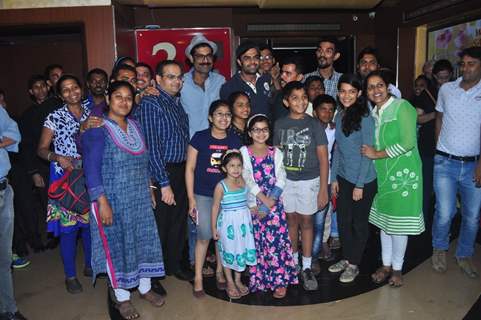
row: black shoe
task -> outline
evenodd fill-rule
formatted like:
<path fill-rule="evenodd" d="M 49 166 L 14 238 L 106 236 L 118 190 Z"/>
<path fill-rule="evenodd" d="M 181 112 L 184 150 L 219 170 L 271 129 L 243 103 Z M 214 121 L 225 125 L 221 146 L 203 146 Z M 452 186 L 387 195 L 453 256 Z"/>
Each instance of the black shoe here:
<path fill-rule="evenodd" d="M 164 297 L 167 295 L 167 292 L 160 282 L 160 281 L 151 279 L 151 290 L 152 290 L 156 293 Z"/>
<path fill-rule="evenodd" d="M 83 290 L 82 286 L 78 280 L 77 278 L 67 278 L 65 281 L 66 289 L 69 293 L 73 294 L 77 294 L 82 292 Z"/>
<path fill-rule="evenodd" d="M 86 277 L 90 277 L 90 279 L 93 275 L 93 271 L 91 267 L 85 267 L 83 271 L 83 275 Z"/>
<path fill-rule="evenodd" d="M 194 273 L 192 271 L 182 270 L 178 270 L 174 275 L 176 278 L 182 281 L 192 281 L 194 277 Z"/>
<path fill-rule="evenodd" d="M 3 320 L 28 320 L 18 311 L 14 313 L 10 313 L 10 312 L 0 314 L 0 319 Z"/>

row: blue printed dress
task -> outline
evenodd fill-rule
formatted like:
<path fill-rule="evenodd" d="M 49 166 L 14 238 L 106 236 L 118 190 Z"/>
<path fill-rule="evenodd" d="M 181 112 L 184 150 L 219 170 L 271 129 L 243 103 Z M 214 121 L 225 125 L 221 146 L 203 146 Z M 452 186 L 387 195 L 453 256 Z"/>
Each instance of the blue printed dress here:
<path fill-rule="evenodd" d="M 256 265 L 256 252 L 253 235 L 253 229 L 250 212 L 247 205 L 247 189 L 244 187 L 238 190 L 230 191 L 224 181 L 220 181 L 224 194 L 220 204 L 220 212 L 217 221 L 217 228 L 219 235 L 218 246 L 221 260 L 223 266 L 236 271 L 241 272 L 245 270 L 247 265 Z"/>
<path fill-rule="evenodd" d="M 281 197 L 271 209 L 270 213 L 261 219 L 257 215 L 252 218 L 254 230 L 254 239 L 258 257 L 257 264 L 250 268 L 250 282 L 249 287 L 251 292 L 260 291 L 274 290 L 278 288 L 285 288 L 292 284 L 297 284 L 298 280 L 297 273 L 293 257 L 291 243 L 288 234 L 287 218 L 283 205 Z M 256 157 L 248 147 L 248 150 L 252 165 L 255 181 L 263 193 L 267 195 L 275 188 L 276 180 L 274 160 L 274 155 L 275 149 L 270 147 L 266 157 Z M 257 198 L 257 206 L 259 207 L 262 203 Z"/>
<path fill-rule="evenodd" d="M 105 195 L 112 209 L 113 215 L 113 224 L 105 227 L 101 222 L 96 201 L 92 203 L 91 220 L 92 252 L 92 266 L 94 277 L 100 273 L 108 273 L 113 288 L 129 289 L 138 286 L 140 278 L 148 278 L 164 276 L 164 265 L 160 243 L 151 203 L 149 173 L 149 157 L 141 130 L 134 120 L 128 119 L 127 133 L 123 131 L 115 122 L 105 118 L 103 128 L 87 130 L 82 137 L 82 145 L 84 152 L 84 168 L 91 199 L 97 199 L 101 194 Z"/>

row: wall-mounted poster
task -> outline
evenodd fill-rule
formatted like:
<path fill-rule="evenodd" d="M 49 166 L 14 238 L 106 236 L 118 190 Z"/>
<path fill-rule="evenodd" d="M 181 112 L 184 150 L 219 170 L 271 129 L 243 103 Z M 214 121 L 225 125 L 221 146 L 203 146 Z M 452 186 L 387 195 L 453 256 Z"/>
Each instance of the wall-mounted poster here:
<path fill-rule="evenodd" d="M 463 49 L 474 45 L 481 46 L 481 19 L 463 23 L 435 30 L 428 30 L 428 59 L 431 60 L 448 59 L 455 66 L 459 61 L 459 54 Z"/>
<path fill-rule="evenodd" d="M 184 71 L 188 71 L 190 67 L 188 60 L 185 54 L 185 49 L 190 43 L 195 34 L 202 33 L 207 39 L 216 43 L 218 48 L 214 64 L 214 68 L 227 79 L 231 78 L 232 41 L 231 28 L 187 28 L 185 29 L 139 29 L 135 30 L 136 47 L 137 61 L 141 61 L 147 63 L 155 70 L 156 65 L 161 61 L 167 59 L 173 59 L 185 66 Z"/>

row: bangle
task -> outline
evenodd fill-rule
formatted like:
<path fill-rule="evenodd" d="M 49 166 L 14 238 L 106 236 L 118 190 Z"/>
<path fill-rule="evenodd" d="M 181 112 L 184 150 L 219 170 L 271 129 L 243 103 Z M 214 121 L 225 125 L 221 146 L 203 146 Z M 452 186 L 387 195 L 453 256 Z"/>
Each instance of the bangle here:
<path fill-rule="evenodd" d="M 50 157 L 52 153 L 53 152 L 48 152 L 47 158 L 47 162 L 48 160 L 50 163 L 51 159 L 50 161 Z"/>

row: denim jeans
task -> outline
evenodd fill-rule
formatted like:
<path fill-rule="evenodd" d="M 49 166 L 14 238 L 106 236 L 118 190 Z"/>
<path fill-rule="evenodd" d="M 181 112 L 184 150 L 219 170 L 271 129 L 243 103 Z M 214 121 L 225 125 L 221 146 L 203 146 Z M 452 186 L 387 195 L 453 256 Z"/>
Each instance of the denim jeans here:
<path fill-rule="evenodd" d="M 194 265 L 195 261 L 195 246 L 197 238 L 197 230 L 195 222 L 194 222 L 190 216 L 189 216 L 187 220 L 188 237 L 188 247 L 189 261 L 191 265 Z"/>
<path fill-rule="evenodd" d="M 338 238 L 339 236 L 338 226 L 337 219 L 337 211 L 333 211 L 331 215 L 331 234 L 330 232 L 331 237 Z"/>
<path fill-rule="evenodd" d="M 317 259 L 320 253 L 325 234 L 325 228 L 326 218 L 330 213 L 331 217 L 330 221 L 331 227 L 332 232 L 332 223 L 333 223 L 332 219 L 334 212 L 332 212 L 333 206 L 330 200 L 324 209 L 318 211 L 314 214 L 313 221 L 314 233 L 313 237 L 312 258 Z M 330 199 L 331 195 L 330 188 L 330 184 L 328 187 L 328 198 Z M 336 234 L 337 232 L 337 221 L 336 223 Z"/>
<path fill-rule="evenodd" d="M 465 162 L 451 159 L 437 154 L 434 159 L 434 189 L 436 197 L 436 204 L 432 232 L 432 240 L 433 248 L 441 250 L 447 250 L 449 246 L 449 235 L 452 219 L 456 213 L 456 196 L 458 192 L 461 197 L 461 212 L 462 218 L 459 238 L 457 244 L 456 257 L 472 257 L 474 250 L 474 245 L 479 225 L 480 212 L 481 206 L 481 188 L 477 188 L 473 181 L 473 177 L 477 162 Z"/>
<path fill-rule="evenodd" d="M 7 186 L 4 190 L 0 191 L 0 314 L 6 312 L 15 313 L 17 310 L 16 303 L 14 297 L 12 277 L 11 273 L 12 253 L 13 226 L 14 220 L 13 197 L 13 191 L 10 185 L 7 184 Z"/>

